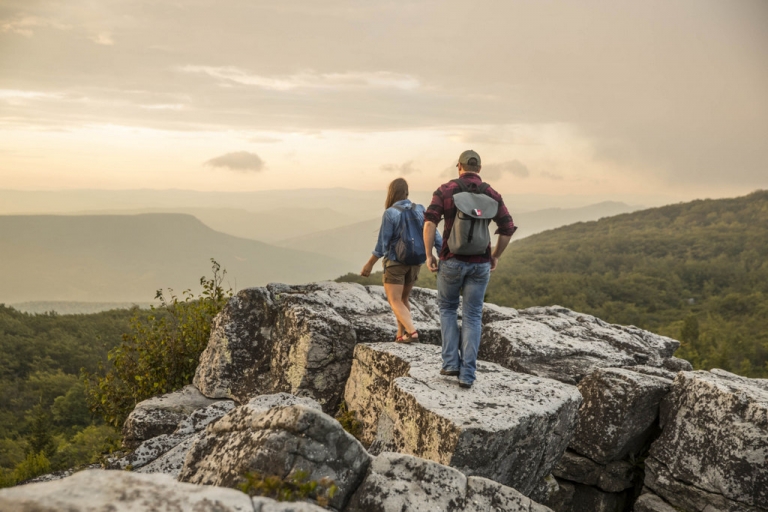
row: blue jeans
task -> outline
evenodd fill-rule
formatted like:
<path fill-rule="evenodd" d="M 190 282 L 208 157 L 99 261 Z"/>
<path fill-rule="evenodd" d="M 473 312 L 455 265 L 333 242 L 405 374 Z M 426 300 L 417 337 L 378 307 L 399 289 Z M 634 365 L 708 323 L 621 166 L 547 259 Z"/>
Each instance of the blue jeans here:
<path fill-rule="evenodd" d="M 459 371 L 459 380 L 470 385 L 475 381 L 476 365 L 482 330 L 482 312 L 485 292 L 490 278 L 490 263 L 468 263 L 452 258 L 440 262 L 437 279 L 438 299 L 441 325 L 443 369 L 450 371 Z M 459 330 L 457 314 L 461 296 L 463 298 L 461 331 Z"/>

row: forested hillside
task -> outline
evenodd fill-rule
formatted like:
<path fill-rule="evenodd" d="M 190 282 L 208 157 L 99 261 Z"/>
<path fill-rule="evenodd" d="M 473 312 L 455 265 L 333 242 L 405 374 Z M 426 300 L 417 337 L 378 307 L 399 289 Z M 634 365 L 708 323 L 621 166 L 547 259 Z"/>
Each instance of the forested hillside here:
<path fill-rule="evenodd" d="M 768 191 L 758 191 L 747 196 L 733 199 L 703 200 L 667 206 L 568 226 L 538 234 L 512 243 L 491 280 L 486 298 L 489 302 L 518 308 L 556 304 L 595 315 L 609 322 L 635 325 L 682 340 L 678 355 L 691 361 L 698 368 L 721 368 L 751 377 L 768 377 L 768 205 Z M 420 285 L 434 287 L 434 278 L 423 270 Z M 380 274 L 365 281 L 380 284 Z M 356 276 L 344 276 L 342 280 L 360 281 Z"/>
<path fill-rule="evenodd" d="M 80 368 L 96 372 L 100 362 L 106 362 L 107 352 L 121 342 L 121 335 L 129 330 L 130 320 L 134 310 L 114 310 L 95 314 L 83 315 L 28 314 L 0 305 L 0 418 L 0 482 L 10 477 L 12 468 L 17 468 L 17 473 L 30 476 L 40 472 L 36 466 L 48 463 L 52 469 L 69 467 L 90 462 L 119 437 L 118 432 L 102 423 L 93 420 L 86 404 L 83 384 L 80 378 Z M 45 461 L 40 458 L 39 453 L 45 454 Z"/>

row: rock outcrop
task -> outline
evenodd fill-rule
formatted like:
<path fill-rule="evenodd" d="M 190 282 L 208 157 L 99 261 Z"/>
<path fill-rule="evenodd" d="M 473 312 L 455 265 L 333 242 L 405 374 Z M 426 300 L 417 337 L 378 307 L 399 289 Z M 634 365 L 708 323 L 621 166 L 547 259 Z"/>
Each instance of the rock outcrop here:
<path fill-rule="evenodd" d="M 207 486 L 199 486 L 178 482 L 168 475 L 145 475 L 122 471 L 86 470 L 57 481 L 32 484 L 0 490 L 0 510 L 11 512 L 157 512 L 195 511 L 206 512 L 252 512 L 254 508 L 251 498 L 242 492 L 231 489 Z"/>
<path fill-rule="evenodd" d="M 313 512 L 322 509 L 310 503 L 279 503 L 215 486 L 180 487 L 169 478 L 232 488 L 250 471 L 285 478 L 305 471 L 311 480 L 330 478 L 340 488 L 330 505 L 337 511 L 482 510 L 545 512 L 542 502 L 557 512 L 672 512 L 768 512 L 768 381 L 742 378 L 722 371 L 692 372 L 688 363 L 672 356 L 678 342 L 632 327 L 617 326 L 559 307 L 517 310 L 486 304 L 477 382 L 470 390 L 459 388 L 457 379 L 440 375 L 439 324 L 435 292 L 415 288 L 410 305 L 423 343 L 406 345 L 382 342 L 394 337 L 395 322 L 381 287 L 319 282 L 302 286 L 272 285 L 240 291 L 216 319 L 192 387 L 140 403 L 125 424 L 126 445 L 136 450 L 113 465 L 135 472 L 110 472 L 116 478 L 89 471 L 69 477 L 49 489 L 32 485 L 0 491 L 0 510 L 94 510 L 86 496 L 95 495 L 94 506 L 118 510 L 252 510 L 260 512 Z M 325 413 L 334 413 L 341 398 L 362 423 L 361 444 Z"/>
<path fill-rule="evenodd" d="M 180 390 L 155 397 L 143 401 L 136 405 L 124 424 L 122 433 L 124 445 L 129 448 L 134 448 L 144 441 L 158 436 L 162 434 L 170 434 L 174 432 L 180 422 L 195 411 L 211 405 L 219 400 L 206 397 L 194 386 L 189 385 Z"/>
<path fill-rule="evenodd" d="M 345 393 L 345 400 L 350 410 L 355 411 L 363 425 L 362 442 L 373 445 L 373 451 L 384 450 L 414 455 L 454 467 L 466 474 L 485 477 L 514 488 L 526 495 L 531 494 L 560 458 L 571 438 L 581 397 L 576 388 L 554 380 L 516 373 L 491 363 L 478 362 L 479 378 L 470 390 L 460 389 L 456 378 L 440 376 L 440 347 L 418 344 L 358 344 Z"/>
<path fill-rule="evenodd" d="M 329 477 L 339 489 L 329 504 L 340 510 L 361 481 L 370 462 L 370 456 L 359 442 L 344 430 L 338 422 L 315 408 L 304 405 L 278 406 L 265 411 L 255 410 L 246 405 L 233 410 L 217 422 L 209 426 L 204 436 L 194 442 L 178 480 L 192 483 L 232 487 L 240 483 L 246 472 L 257 472 L 263 476 L 277 476 L 284 479 L 299 471 L 306 472 L 310 481 Z"/>
<path fill-rule="evenodd" d="M 768 381 L 740 377 L 720 370 L 679 373 L 661 409 L 661 436 L 653 444 L 646 462 L 645 485 L 671 505 L 687 510 L 701 511 L 706 509 L 728 511 L 768 511 Z"/>
<path fill-rule="evenodd" d="M 359 343 L 373 343 L 391 340 L 395 333 L 395 321 L 382 287 L 326 282 L 295 286 L 277 285 L 243 290 L 233 297 L 213 323 L 210 342 L 201 359 L 194 382 L 205 396 L 232 399 L 242 403 L 259 394 L 286 392 L 316 399 L 327 412 L 334 412 L 350 368 L 354 346 Z M 519 372 L 550 378 L 574 384 L 597 368 L 643 365 L 672 371 L 689 370 L 691 365 L 672 356 L 679 342 L 636 328 L 608 324 L 594 317 L 577 313 L 561 307 L 531 308 L 519 311 L 487 304 L 484 308 L 484 329 L 479 358 Z M 440 344 L 439 314 L 434 291 L 415 288 L 411 296 L 411 309 L 422 343 Z"/>
<path fill-rule="evenodd" d="M 373 460 L 363 482 L 350 501 L 347 512 L 399 512 L 403 511 L 480 512 L 552 512 L 548 508 L 532 501 L 515 490 L 485 478 L 468 477 L 456 469 L 433 462 L 407 455 L 391 453 L 382 453 Z"/>
<path fill-rule="evenodd" d="M 560 307 L 537 307 L 520 310 L 485 304 L 483 316 L 483 333 L 479 359 L 494 362 L 516 371 L 550 378 L 568 383 L 575 384 L 598 368 L 633 366 L 641 365 L 666 369 L 672 371 L 691 370 L 690 364 L 672 356 L 679 345 L 678 341 L 637 328 L 609 324 L 595 317 Z"/>
<path fill-rule="evenodd" d="M 575 433 L 570 445 L 573 450 L 584 455 L 601 464 L 606 464 L 623 459 L 627 456 L 637 456 L 652 436 L 658 419 L 660 402 L 669 391 L 672 382 L 665 378 L 638 373 L 627 369 L 615 368 L 597 369 L 580 382 L 578 388 L 585 400 L 580 408 Z"/>
<path fill-rule="evenodd" d="M 396 335 L 395 321 L 382 287 L 364 287 L 356 284 L 327 282 L 297 286 L 275 285 L 243 290 L 231 299 L 214 321 L 210 341 L 203 355 L 194 380 L 195 385 L 208 397 L 233 398 L 242 404 L 254 396 L 281 391 L 310 397 L 322 404 L 327 413 L 335 411 L 349 373 L 354 347 L 358 342 L 390 340 Z M 434 291 L 418 289 L 412 295 L 411 308 L 415 323 L 423 340 L 439 341 L 439 320 Z"/>

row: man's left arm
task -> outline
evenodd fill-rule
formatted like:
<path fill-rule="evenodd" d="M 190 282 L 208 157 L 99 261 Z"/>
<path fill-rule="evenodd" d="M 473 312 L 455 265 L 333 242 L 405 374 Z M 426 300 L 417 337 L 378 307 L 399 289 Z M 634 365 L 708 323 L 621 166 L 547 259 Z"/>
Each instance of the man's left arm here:
<path fill-rule="evenodd" d="M 509 244 L 512 236 L 517 229 L 509 212 L 500 195 L 496 194 L 498 197 L 496 199 L 499 203 L 499 208 L 497 214 L 493 219 L 497 226 L 495 233 L 499 235 L 497 243 L 492 252 L 491 257 L 491 271 L 495 270 L 498 264 L 499 259 Z"/>

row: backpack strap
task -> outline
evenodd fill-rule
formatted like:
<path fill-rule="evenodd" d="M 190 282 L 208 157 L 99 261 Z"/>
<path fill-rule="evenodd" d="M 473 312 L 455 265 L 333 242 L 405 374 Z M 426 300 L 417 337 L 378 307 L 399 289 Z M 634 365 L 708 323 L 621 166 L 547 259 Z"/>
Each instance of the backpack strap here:
<path fill-rule="evenodd" d="M 461 192 L 468 192 L 469 188 L 466 183 L 465 183 L 459 178 L 451 180 L 451 181 L 457 184 Z M 486 190 L 490 187 L 490 184 L 483 182 L 476 188 L 476 193 L 485 194 Z"/>

